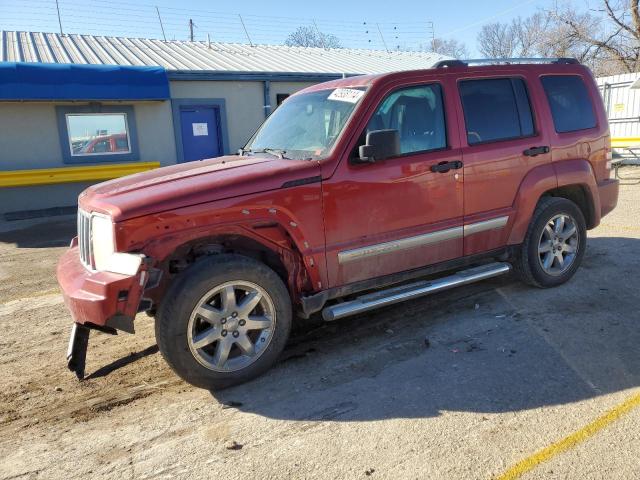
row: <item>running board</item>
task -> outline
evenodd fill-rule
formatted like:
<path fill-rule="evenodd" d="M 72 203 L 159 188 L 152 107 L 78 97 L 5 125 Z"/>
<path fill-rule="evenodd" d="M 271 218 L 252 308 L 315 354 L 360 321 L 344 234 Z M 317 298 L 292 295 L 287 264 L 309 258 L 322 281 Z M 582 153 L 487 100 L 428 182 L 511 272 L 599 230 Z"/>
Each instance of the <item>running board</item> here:
<path fill-rule="evenodd" d="M 354 300 L 336 304 L 323 309 L 322 314 L 325 321 L 333 321 L 353 315 L 438 292 L 505 274 L 511 270 L 511 264 L 504 262 L 495 262 L 472 268 L 463 270 L 451 275 L 429 281 L 421 281 L 379 291 L 358 297 Z"/>

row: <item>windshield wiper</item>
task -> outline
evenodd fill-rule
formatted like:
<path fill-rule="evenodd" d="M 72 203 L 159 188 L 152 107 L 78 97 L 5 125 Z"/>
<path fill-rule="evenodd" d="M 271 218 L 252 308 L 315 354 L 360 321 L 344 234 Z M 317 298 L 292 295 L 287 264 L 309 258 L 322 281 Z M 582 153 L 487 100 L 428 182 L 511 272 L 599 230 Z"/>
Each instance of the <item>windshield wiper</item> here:
<path fill-rule="evenodd" d="M 285 156 L 286 152 L 286 150 L 270 148 L 261 148 L 263 149 L 254 150 L 248 149 L 250 150 L 244 150 L 244 151 L 252 153 L 266 153 L 277 156 L 278 158 L 283 159 L 291 159 Z"/>

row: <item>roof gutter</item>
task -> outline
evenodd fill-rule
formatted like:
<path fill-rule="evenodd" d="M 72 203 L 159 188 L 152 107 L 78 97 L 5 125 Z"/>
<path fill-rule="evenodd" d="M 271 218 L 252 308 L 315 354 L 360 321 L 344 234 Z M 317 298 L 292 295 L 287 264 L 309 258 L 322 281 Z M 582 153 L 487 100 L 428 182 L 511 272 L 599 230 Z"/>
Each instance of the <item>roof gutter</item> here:
<path fill-rule="evenodd" d="M 305 82 L 311 82 L 315 83 L 339 79 L 352 76 L 363 75 L 356 73 L 315 73 L 293 72 L 260 72 L 226 71 L 207 70 L 197 71 L 175 70 L 167 70 L 167 75 L 169 80 L 180 81 L 279 81 Z"/>

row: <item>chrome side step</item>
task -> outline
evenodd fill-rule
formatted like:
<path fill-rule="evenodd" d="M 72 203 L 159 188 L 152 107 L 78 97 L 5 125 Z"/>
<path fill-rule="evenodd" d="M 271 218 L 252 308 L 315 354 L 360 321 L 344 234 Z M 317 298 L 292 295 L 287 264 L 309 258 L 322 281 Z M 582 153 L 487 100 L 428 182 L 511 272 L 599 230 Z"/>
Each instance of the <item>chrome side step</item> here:
<path fill-rule="evenodd" d="M 511 264 L 504 262 L 496 262 L 460 271 L 448 276 L 428 281 L 421 281 L 387 289 L 361 296 L 353 300 L 329 306 L 322 310 L 323 320 L 328 321 L 334 321 L 346 317 L 434 293 L 498 276 L 507 273 L 511 270 Z"/>

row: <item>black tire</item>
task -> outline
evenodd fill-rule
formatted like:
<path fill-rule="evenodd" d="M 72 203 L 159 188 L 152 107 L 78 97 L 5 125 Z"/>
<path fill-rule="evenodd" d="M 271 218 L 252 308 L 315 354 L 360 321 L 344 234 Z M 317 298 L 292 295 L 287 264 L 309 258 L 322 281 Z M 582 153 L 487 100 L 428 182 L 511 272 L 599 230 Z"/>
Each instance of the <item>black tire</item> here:
<path fill-rule="evenodd" d="M 527 284 L 541 288 L 548 288 L 560 285 L 571 279 L 581 264 L 586 248 L 586 224 L 583 213 L 577 205 L 568 199 L 556 197 L 543 197 L 539 202 L 534 212 L 526 235 L 519 254 L 514 263 L 514 268 L 520 279 Z M 577 243 L 575 257 L 565 271 L 552 275 L 545 270 L 540 259 L 539 246 L 543 231 L 552 219 L 559 215 L 566 215 L 575 222 Z"/>
<path fill-rule="evenodd" d="M 155 329 L 156 338 L 161 354 L 173 370 L 183 379 L 194 386 L 211 390 L 224 388 L 245 382 L 262 374 L 273 365 L 284 348 L 290 333 L 292 317 L 292 311 L 289 293 L 283 282 L 275 272 L 260 262 L 251 258 L 233 254 L 224 254 L 204 258 L 182 273 L 169 288 L 161 304 L 156 318 Z M 201 364 L 190 348 L 188 337 L 191 333 L 189 326 L 192 313 L 204 296 L 217 286 L 234 281 L 250 282 L 259 286 L 268 294 L 275 310 L 275 326 L 271 334 L 269 344 L 253 363 L 242 369 L 229 372 L 215 371 Z"/>

